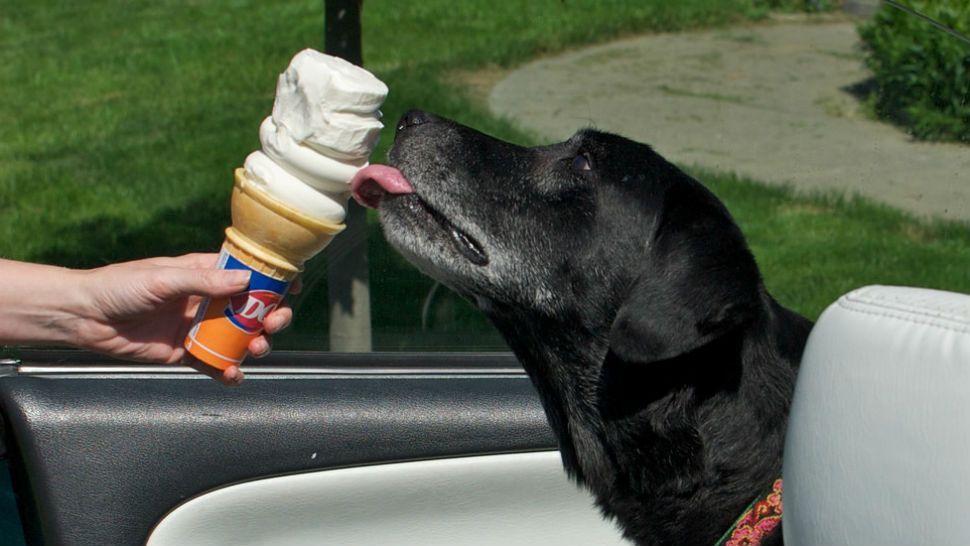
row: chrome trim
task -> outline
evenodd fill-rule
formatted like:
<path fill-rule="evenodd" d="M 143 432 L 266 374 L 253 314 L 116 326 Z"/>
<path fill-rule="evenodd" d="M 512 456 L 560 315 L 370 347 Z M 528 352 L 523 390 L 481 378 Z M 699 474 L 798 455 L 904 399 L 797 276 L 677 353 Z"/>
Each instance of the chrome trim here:
<path fill-rule="evenodd" d="M 526 374 L 520 367 L 477 367 L 472 365 L 459 367 L 409 366 L 303 366 L 299 367 L 283 366 L 244 366 L 243 370 L 248 378 L 269 377 L 323 376 L 328 377 L 374 377 L 378 376 L 423 377 L 455 376 L 522 377 Z M 188 366 L 161 365 L 95 365 L 25 364 L 17 367 L 17 374 L 29 376 L 194 376 L 207 377 Z"/>

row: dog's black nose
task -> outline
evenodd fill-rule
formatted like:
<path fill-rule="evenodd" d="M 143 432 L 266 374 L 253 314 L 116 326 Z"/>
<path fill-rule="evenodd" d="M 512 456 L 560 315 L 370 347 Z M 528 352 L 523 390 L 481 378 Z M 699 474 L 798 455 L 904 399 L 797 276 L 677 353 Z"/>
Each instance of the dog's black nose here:
<path fill-rule="evenodd" d="M 402 131 L 412 127 L 433 121 L 434 117 L 433 115 L 423 111 L 417 110 L 411 110 L 403 115 L 400 119 L 397 125 L 397 131 Z"/>

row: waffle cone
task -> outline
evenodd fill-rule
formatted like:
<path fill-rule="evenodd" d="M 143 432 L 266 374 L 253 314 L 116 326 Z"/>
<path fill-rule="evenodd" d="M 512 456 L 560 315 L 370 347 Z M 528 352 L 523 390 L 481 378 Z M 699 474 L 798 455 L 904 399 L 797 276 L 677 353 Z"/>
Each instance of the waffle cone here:
<path fill-rule="evenodd" d="M 246 355 L 249 342 L 261 333 L 265 316 L 282 300 L 292 279 L 303 270 L 304 262 L 322 250 L 345 226 L 341 224 L 331 224 L 305 215 L 266 193 L 248 180 L 245 169 L 235 170 L 235 181 L 231 199 L 232 225 L 227 229 L 219 266 L 253 270 L 248 291 L 233 296 L 206 300 L 200 306 L 195 322 L 184 342 L 186 350 L 200 361 L 219 369 L 241 364 Z"/>
<path fill-rule="evenodd" d="M 273 197 L 253 184 L 248 178 L 244 169 L 238 168 L 235 172 L 235 181 L 231 199 L 232 226 L 227 229 L 224 246 L 233 254 L 256 270 L 277 278 L 288 280 L 303 270 L 303 263 L 321 251 L 345 226 L 341 224 L 332 224 L 306 215 Z"/>

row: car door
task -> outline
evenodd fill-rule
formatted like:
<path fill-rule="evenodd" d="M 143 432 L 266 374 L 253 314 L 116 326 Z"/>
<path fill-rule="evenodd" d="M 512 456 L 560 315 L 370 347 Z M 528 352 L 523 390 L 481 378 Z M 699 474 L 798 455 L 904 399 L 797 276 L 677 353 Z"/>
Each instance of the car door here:
<path fill-rule="evenodd" d="M 239 388 L 225 388 L 187 368 L 126 364 L 75 351 L 28 351 L 0 367 L 0 405 L 4 418 L 4 447 L 28 544 L 62 545 L 313 544 L 621 544 L 617 529 L 601 518 L 588 495 L 566 479 L 555 444 L 530 381 L 510 354 L 376 353 L 355 355 L 314 352 L 281 352 L 247 369 L 247 381 Z"/>

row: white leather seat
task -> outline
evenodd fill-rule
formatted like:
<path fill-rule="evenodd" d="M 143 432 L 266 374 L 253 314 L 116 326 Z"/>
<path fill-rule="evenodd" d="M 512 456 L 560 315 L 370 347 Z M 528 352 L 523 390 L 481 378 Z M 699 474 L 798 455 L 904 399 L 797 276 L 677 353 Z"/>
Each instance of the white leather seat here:
<path fill-rule="evenodd" d="M 784 454 L 784 535 L 787 546 L 946 545 L 970 545 L 970 296 L 927 289 L 880 286 L 869 286 L 844 295 L 824 312 L 811 333 L 799 373 Z"/>

